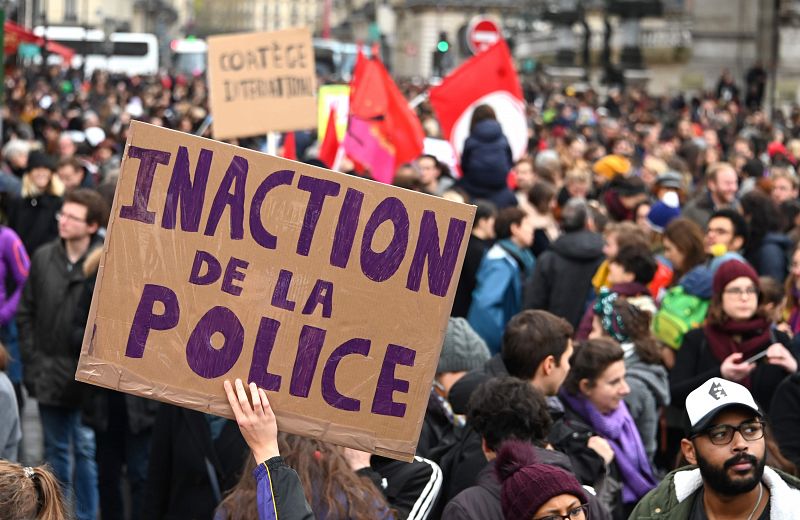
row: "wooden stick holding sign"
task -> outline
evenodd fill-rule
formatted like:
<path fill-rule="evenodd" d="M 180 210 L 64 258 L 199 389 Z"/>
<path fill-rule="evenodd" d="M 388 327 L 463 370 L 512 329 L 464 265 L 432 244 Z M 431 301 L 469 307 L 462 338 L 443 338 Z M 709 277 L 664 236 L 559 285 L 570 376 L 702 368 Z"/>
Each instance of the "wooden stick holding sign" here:
<path fill-rule="evenodd" d="M 77 374 L 79 380 L 220 415 L 232 415 L 220 381 L 239 377 L 268 391 L 282 430 L 408 461 L 414 454 L 474 214 L 475 208 L 141 123 L 132 123 Z"/>

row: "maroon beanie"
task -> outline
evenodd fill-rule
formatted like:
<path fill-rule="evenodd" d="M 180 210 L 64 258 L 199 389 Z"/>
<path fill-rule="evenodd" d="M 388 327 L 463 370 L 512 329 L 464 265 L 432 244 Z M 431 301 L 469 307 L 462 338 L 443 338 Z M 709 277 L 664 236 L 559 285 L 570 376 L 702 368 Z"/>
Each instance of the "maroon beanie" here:
<path fill-rule="evenodd" d="M 495 470 L 502 484 L 501 501 L 503 514 L 506 520 L 530 520 L 539 508 L 552 498 L 564 494 L 575 496 L 583 505 L 588 501 L 582 487 L 574 475 L 558 467 L 537 462 L 532 445 L 525 442 L 513 440 L 504 443 L 498 453 L 495 463 Z"/>
<path fill-rule="evenodd" d="M 714 294 L 721 294 L 725 287 L 734 280 L 741 277 L 746 277 L 751 279 L 757 288 L 759 287 L 758 275 L 750 264 L 736 259 L 731 259 L 722 264 L 716 271 L 714 275 L 712 289 Z"/>

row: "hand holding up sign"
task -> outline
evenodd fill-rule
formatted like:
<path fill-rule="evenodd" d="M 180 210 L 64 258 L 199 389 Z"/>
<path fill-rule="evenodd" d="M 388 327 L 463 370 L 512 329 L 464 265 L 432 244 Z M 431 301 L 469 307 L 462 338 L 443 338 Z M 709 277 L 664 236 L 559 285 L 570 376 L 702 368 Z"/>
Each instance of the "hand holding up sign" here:
<path fill-rule="evenodd" d="M 237 378 L 235 382 L 235 391 L 229 380 L 224 381 L 224 388 L 243 437 L 252 451 L 257 464 L 262 463 L 275 456 L 279 456 L 279 452 L 277 440 L 277 425 L 274 413 L 270 405 L 265 391 L 256 387 L 255 383 L 250 383 L 250 388 L 252 399 L 252 407 L 249 401 L 246 390 L 241 380 Z"/>

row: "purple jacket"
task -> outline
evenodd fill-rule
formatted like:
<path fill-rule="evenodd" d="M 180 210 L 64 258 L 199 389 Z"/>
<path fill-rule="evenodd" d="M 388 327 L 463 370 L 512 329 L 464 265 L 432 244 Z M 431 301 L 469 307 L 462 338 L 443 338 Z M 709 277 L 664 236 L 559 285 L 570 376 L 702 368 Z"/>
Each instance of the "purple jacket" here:
<path fill-rule="evenodd" d="M 284 460 L 280 457 L 274 457 L 258 465 L 253 472 L 256 483 L 257 510 L 259 520 L 314 520 L 315 517 L 305 498 L 302 484 L 296 472 L 285 464 Z M 230 514 L 222 507 L 214 514 L 214 520 L 226 519 Z M 251 508 L 254 504 L 243 504 L 243 507 Z"/>
<path fill-rule="evenodd" d="M 20 238 L 10 227 L 0 226 L 0 254 L 2 258 L 0 265 L 0 299 L 0 325 L 4 325 L 13 319 L 17 311 L 21 296 L 23 287 L 28 276 L 30 268 L 30 260 Z M 9 294 L 6 284 L 10 274 L 16 285 L 13 292 Z"/>

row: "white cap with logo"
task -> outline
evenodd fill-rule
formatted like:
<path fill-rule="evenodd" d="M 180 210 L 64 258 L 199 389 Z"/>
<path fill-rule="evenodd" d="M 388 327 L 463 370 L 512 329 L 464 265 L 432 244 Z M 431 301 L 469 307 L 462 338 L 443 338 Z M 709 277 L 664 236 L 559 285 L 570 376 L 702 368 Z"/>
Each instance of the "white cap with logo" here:
<path fill-rule="evenodd" d="M 706 428 L 713 419 L 721 410 L 733 406 L 738 406 L 748 408 L 761 417 L 763 415 L 748 389 L 741 384 L 724 379 L 715 377 L 708 380 L 688 395 L 686 401 L 686 408 L 690 421 L 692 432 L 698 432 Z"/>

